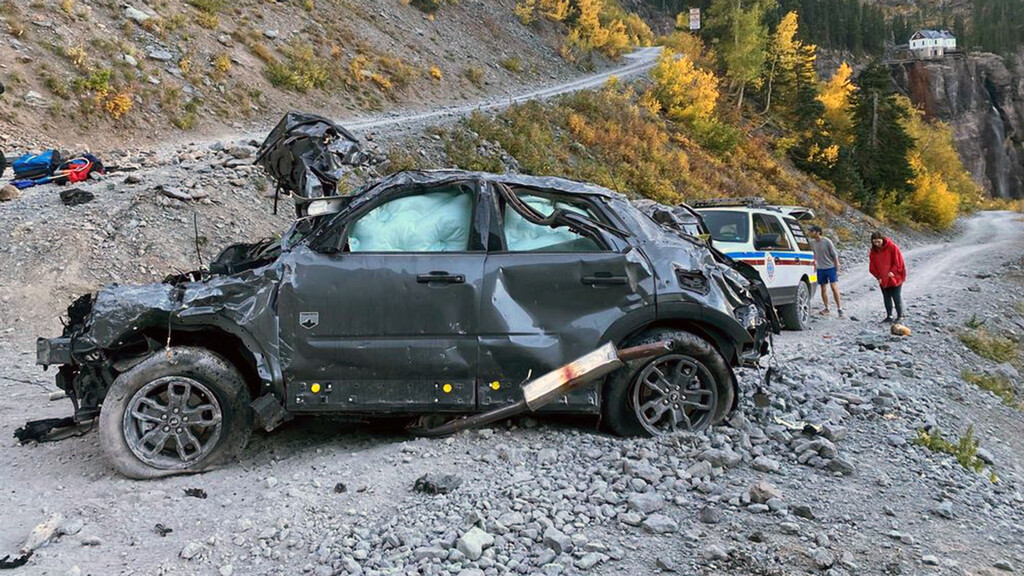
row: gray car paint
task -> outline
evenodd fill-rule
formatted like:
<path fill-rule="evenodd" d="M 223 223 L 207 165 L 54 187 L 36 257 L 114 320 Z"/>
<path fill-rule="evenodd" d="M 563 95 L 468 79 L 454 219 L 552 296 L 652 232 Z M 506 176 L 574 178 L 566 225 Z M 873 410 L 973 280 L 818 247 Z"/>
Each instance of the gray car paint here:
<path fill-rule="evenodd" d="M 194 282 L 177 278 L 168 283 L 101 289 L 91 306 L 68 311 L 72 320 L 61 339 L 40 339 L 37 363 L 62 365 L 57 384 L 70 392 L 80 418 L 95 415 L 105 390 L 122 366 L 181 336 L 212 331 L 237 340 L 250 359 L 260 392 L 273 394 L 292 411 L 419 412 L 480 410 L 518 399 L 518 386 L 531 374 L 540 374 L 610 341 L 618 343 L 657 321 L 691 328 L 713 341 L 731 366 L 765 354 L 766 313 L 747 290 L 752 281 L 709 249 L 702 240 L 655 223 L 615 191 L 558 178 L 445 170 L 397 173 L 357 190 L 337 214 L 300 221 L 281 243 L 266 247 L 253 263 L 226 261 L 227 268 L 243 270 Z M 484 199 L 494 199 L 492 187 L 501 184 L 545 194 L 572 196 L 595 206 L 606 225 L 628 231 L 628 237 L 601 231 L 607 253 L 502 253 L 499 214 L 477 210 L 475 240 L 480 251 L 436 262 L 423 255 L 370 256 L 336 251 L 349 218 L 412 187 L 433 187 L 455 182 L 473 182 Z M 599 408 L 600 388 L 592 385 L 553 405 L 556 410 L 593 412 Z M 417 274 L 438 270 L 466 275 L 465 284 L 434 287 L 413 283 Z M 706 292 L 680 289 L 676 270 L 697 271 L 708 280 Z M 311 331 L 298 325 L 300 312 L 317 307 L 321 323 Z M 600 275 L 626 278 L 625 283 L 586 287 L 580 279 Z M 315 382 L 332 393 L 314 394 L 309 387 Z"/>

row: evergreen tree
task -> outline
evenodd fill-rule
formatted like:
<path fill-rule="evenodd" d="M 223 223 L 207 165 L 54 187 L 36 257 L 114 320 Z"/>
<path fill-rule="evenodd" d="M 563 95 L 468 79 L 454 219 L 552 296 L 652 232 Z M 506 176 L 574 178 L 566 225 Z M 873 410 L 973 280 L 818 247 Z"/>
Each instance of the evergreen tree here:
<path fill-rule="evenodd" d="M 875 60 L 858 78 L 858 89 L 854 101 L 855 144 L 853 150 L 853 159 L 864 185 L 861 197 L 856 199 L 865 207 L 872 210 L 888 194 L 892 194 L 898 203 L 913 191 L 912 181 L 914 173 L 908 161 L 908 153 L 915 143 L 904 127 L 906 111 L 897 101 L 888 69 Z"/>

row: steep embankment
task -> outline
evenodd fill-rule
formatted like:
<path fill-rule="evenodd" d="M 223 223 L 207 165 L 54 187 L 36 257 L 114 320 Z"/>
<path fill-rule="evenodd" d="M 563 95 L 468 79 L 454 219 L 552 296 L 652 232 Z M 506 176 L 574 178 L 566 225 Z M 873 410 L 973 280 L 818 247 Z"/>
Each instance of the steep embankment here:
<path fill-rule="evenodd" d="M 265 127 L 288 109 L 313 110 L 338 118 L 410 105 L 429 106 L 476 99 L 579 74 L 578 69 L 559 56 L 557 49 L 563 39 L 559 28 L 544 22 L 524 27 L 513 14 L 514 0 L 449 3 L 431 15 L 407 1 L 356 2 L 351 0 L 288 2 L 201 0 L 134 1 L 130 3 L 71 0 L 32 3 L 0 0 L 0 80 L 8 89 L 0 101 L 0 143 L 9 154 L 45 144 L 102 150 L 180 139 L 191 134 L 216 135 Z"/>
<path fill-rule="evenodd" d="M 929 115 L 952 125 L 957 148 L 966 168 L 991 196 L 999 198 L 1024 198 L 1024 66 L 1019 58 L 1012 61 L 993 54 L 973 53 L 965 57 L 948 57 L 942 60 L 905 62 L 891 65 L 893 76 L 899 88 Z"/>

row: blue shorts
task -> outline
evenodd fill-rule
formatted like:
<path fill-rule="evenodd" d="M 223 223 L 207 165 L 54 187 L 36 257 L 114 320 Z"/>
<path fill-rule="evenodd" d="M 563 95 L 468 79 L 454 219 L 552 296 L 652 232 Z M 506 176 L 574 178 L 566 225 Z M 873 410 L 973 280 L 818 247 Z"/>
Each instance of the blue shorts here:
<path fill-rule="evenodd" d="M 837 283 L 838 278 L 837 269 L 833 267 L 834 268 L 822 269 L 817 269 L 817 283 L 820 285 L 826 285 L 832 283 Z"/>

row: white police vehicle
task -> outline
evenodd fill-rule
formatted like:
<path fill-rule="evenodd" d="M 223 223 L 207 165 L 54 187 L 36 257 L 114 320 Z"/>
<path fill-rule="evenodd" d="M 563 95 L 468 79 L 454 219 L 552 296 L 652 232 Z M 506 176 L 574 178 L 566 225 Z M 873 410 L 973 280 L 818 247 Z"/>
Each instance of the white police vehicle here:
<path fill-rule="evenodd" d="M 755 267 L 768 287 L 773 301 L 786 328 L 792 330 L 804 330 L 808 324 L 811 297 L 817 286 L 816 269 L 811 245 L 799 221 L 813 218 L 815 214 L 809 209 L 793 206 L 775 206 L 767 204 L 761 197 L 699 201 L 690 204 L 701 216 L 710 235 L 714 247 L 734 259 Z"/>

